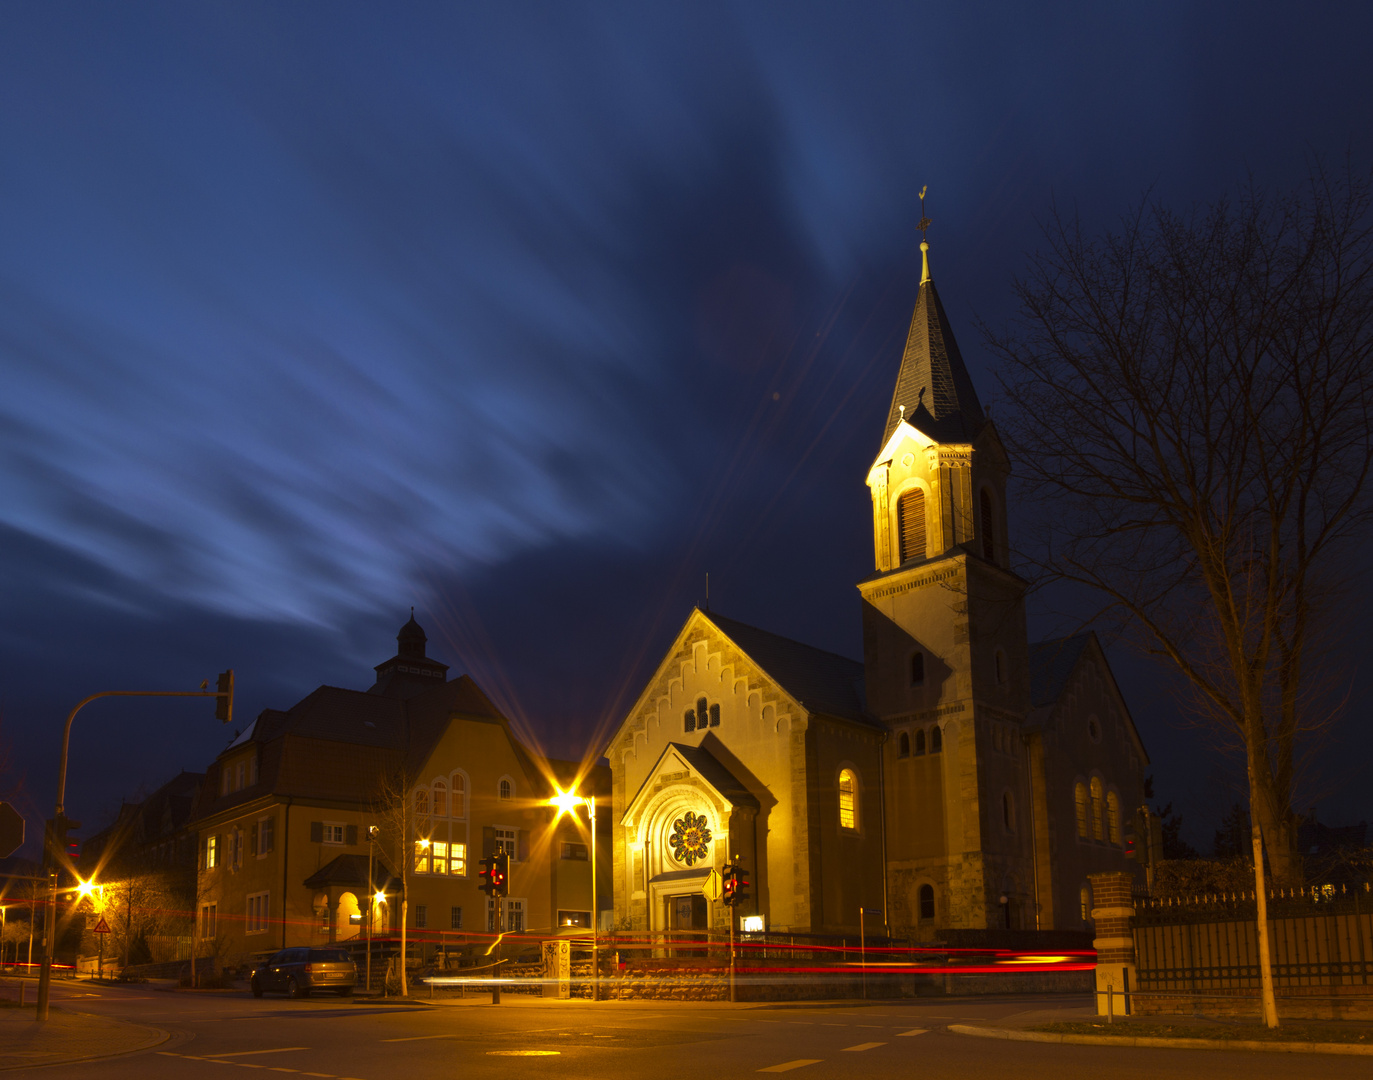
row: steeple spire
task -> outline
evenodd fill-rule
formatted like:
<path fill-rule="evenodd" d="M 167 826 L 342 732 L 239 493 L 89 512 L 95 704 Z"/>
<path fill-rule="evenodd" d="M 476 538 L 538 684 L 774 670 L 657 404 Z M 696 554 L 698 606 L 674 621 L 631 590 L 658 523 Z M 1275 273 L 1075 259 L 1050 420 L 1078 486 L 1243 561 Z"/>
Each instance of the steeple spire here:
<path fill-rule="evenodd" d="M 884 446 L 900 423 L 904 421 L 939 443 L 969 443 L 984 422 L 984 413 L 956 343 L 930 273 L 926 234 L 931 222 L 924 212 L 925 187 L 920 193 L 922 217 L 917 227 L 921 229 L 922 278 L 882 440 Z"/>

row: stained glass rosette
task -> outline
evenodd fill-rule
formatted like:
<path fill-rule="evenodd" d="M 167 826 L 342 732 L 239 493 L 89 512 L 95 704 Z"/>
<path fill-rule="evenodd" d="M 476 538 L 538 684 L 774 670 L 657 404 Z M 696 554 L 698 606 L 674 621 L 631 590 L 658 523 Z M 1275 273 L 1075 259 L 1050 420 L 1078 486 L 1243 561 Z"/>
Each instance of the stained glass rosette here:
<path fill-rule="evenodd" d="M 674 821 L 672 832 L 668 841 L 675 859 L 689 867 L 707 856 L 712 835 L 705 816 L 690 811 Z"/>

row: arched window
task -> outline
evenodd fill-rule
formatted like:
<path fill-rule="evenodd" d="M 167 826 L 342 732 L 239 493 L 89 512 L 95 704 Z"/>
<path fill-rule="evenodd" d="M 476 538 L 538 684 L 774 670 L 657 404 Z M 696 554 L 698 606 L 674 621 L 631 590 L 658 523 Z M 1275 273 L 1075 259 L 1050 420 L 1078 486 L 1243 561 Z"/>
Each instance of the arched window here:
<path fill-rule="evenodd" d="M 933 886 L 924 883 L 919 890 L 919 920 L 933 920 L 935 916 L 935 903 Z"/>
<path fill-rule="evenodd" d="M 1015 828 L 1015 817 L 1013 800 L 1011 793 L 1008 791 L 1003 793 L 1003 824 L 1006 831 L 1013 832 Z"/>
<path fill-rule="evenodd" d="M 708 702 L 705 697 L 700 697 L 696 704 L 696 725 L 698 730 L 705 730 L 709 725 L 709 711 Z"/>
<path fill-rule="evenodd" d="M 1116 793 L 1110 792 L 1107 796 L 1106 804 L 1107 808 L 1108 838 L 1111 844 L 1117 845 L 1121 844 L 1120 813 L 1119 801 Z"/>
<path fill-rule="evenodd" d="M 918 729 L 915 734 L 915 745 L 914 754 L 917 756 L 923 756 L 926 752 L 926 734 L 924 729 Z"/>
<path fill-rule="evenodd" d="M 902 563 L 914 559 L 924 558 L 926 553 L 925 518 L 925 496 L 921 489 L 916 488 L 907 491 L 900 498 L 898 504 L 898 527 L 900 539 L 900 559 Z"/>
<path fill-rule="evenodd" d="M 717 703 L 709 706 L 709 727 L 720 727 L 720 707 Z"/>
<path fill-rule="evenodd" d="M 687 709 L 684 715 L 684 732 L 691 732 L 695 730 L 696 724 L 696 715 L 694 709 Z"/>
<path fill-rule="evenodd" d="M 1091 894 L 1089 886 L 1085 885 L 1080 888 L 1080 910 L 1081 918 L 1084 923 L 1090 922 L 1091 918 Z"/>
<path fill-rule="evenodd" d="M 499 782 L 498 791 L 499 799 L 503 801 L 508 801 L 513 798 L 514 790 L 513 782 L 508 778 L 502 778 Z"/>
<path fill-rule="evenodd" d="M 845 769 L 840 772 L 838 781 L 839 801 L 839 820 L 841 828 L 848 829 L 857 829 L 857 795 L 855 775 L 852 770 Z"/>
<path fill-rule="evenodd" d="M 451 815 L 456 818 L 465 818 L 465 776 L 458 771 L 451 775 Z"/>
<path fill-rule="evenodd" d="M 994 668 L 996 681 L 998 685 L 1005 686 L 1008 680 L 1008 668 L 1006 655 L 1002 649 L 996 649 L 994 656 Z"/>
<path fill-rule="evenodd" d="M 911 752 L 910 737 L 908 733 L 904 731 L 900 733 L 898 741 L 898 758 L 904 758 L 909 757 Z"/>
<path fill-rule="evenodd" d="M 423 788 L 417 788 L 415 792 L 415 811 L 418 816 L 428 816 L 429 812 L 429 797 L 427 789 Z"/>
<path fill-rule="evenodd" d="M 1091 801 L 1092 838 L 1100 843 L 1104 838 L 1104 824 L 1103 787 L 1100 779 L 1093 777 L 1090 783 Z"/>
<path fill-rule="evenodd" d="M 446 784 L 441 780 L 436 780 L 432 786 L 431 802 L 433 817 L 447 817 L 447 791 Z"/>
<path fill-rule="evenodd" d="M 991 495 L 987 489 L 983 488 L 980 493 L 980 511 L 982 530 L 982 549 L 985 560 L 995 561 L 995 526 L 993 516 Z"/>
<path fill-rule="evenodd" d="M 1089 835 L 1089 816 L 1087 787 L 1083 783 L 1078 783 L 1075 788 L 1075 799 L 1077 830 L 1078 838 L 1087 839 Z"/>
<path fill-rule="evenodd" d="M 925 677 L 925 657 L 924 653 L 920 651 L 916 651 L 911 657 L 910 678 L 912 686 L 924 685 Z"/>
<path fill-rule="evenodd" d="M 930 735 L 930 754 L 936 754 L 942 752 L 942 729 L 937 725 L 932 727 Z"/>

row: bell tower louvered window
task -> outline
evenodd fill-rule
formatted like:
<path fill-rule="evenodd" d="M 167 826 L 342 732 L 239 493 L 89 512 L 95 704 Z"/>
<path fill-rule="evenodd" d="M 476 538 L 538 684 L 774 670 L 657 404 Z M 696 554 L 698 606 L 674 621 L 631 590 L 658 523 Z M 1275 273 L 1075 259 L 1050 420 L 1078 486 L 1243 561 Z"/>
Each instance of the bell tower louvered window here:
<path fill-rule="evenodd" d="M 898 523 L 900 539 L 900 559 L 902 563 L 912 559 L 924 558 L 926 553 L 925 516 L 925 493 L 919 489 L 911 489 L 901 496 L 898 505 Z"/>

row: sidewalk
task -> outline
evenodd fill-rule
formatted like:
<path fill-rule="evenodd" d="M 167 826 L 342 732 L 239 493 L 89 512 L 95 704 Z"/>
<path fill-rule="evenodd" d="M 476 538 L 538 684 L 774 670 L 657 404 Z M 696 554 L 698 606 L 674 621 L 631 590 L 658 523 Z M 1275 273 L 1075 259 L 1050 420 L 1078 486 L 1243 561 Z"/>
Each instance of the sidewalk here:
<path fill-rule="evenodd" d="M 1356 1021 L 1292 1021 L 1272 1033 L 1256 1024 L 1242 1024 L 1198 1017 L 1177 1016 L 1119 1017 L 1109 1024 L 1091 1008 L 1070 1011 L 1075 1015 L 1034 1011 L 1014 1015 L 995 1022 L 948 1025 L 952 1034 L 1021 1041 L 1084 1045 L 1373 1056 L 1373 1024 Z"/>
<path fill-rule="evenodd" d="M 118 1056 L 158 1045 L 169 1039 L 169 1033 L 157 1028 L 53 1007 L 45 1024 L 37 1022 L 33 1005 L 22 1008 L 0 1008 L 0 1070 L 27 1068 Z"/>

